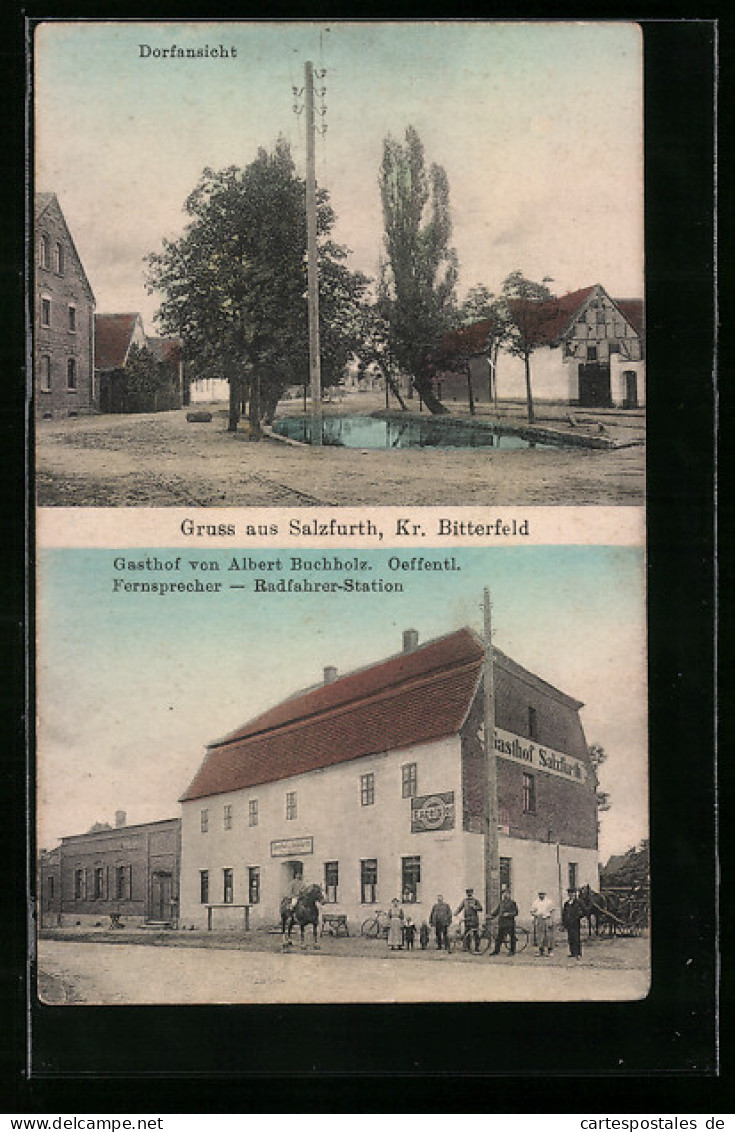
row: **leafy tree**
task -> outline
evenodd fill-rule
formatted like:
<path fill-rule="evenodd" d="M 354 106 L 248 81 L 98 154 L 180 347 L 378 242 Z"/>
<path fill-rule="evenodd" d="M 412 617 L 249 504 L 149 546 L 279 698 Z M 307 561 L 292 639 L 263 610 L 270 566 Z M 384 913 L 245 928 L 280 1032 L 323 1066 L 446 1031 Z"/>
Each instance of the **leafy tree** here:
<path fill-rule="evenodd" d="M 194 375 L 223 376 L 230 382 L 230 430 L 236 429 L 241 406 L 247 400 L 251 425 L 256 435 L 261 420 L 271 415 L 286 385 L 304 383 L 308 369 L 308 321 L 306 300 L 306 214 L 304 181 L 297 176 L 288 144 L 280 138 L 271 153 L 261 147 L 255 160 L 242 170 L 234 166 L 215 172 L 207 167 L 183 207 L 190 219 L 180 240 L 163 242 L 163 250 L 148 256 L 148 290 L 164 295 L 157 317 L 165 331 L 183 338 Z M 325 191 L 319 191 L 317 205 L 317 232 L 320 243 L 320 268 L 327 285 L 325 294 L 327 373 L 333 372 L 346 348 L 340 337 L 351 334 L 345 312 L 363 289 L 362 277 L 352 277 L 341 262 L 347 252 L 328 242 L 335 218 Z"/>
<path fill-rule="evenodd" d="M 596 795 L 598 814 L 610 810 L 611 806 L 610 793 L 599 789 L 599 778 L 598 773 L 600 768 L 608 758 L 607 753 L 601 745 L 593 743 L 589 745 L 588 751 L 595 775 L 596 789 Z"/>
<path fill-rule="evenodd" d="M 435 413 L 447 411 L 433 392 L 433 380 L 437 367 L 437 347 L 452 323 L 457 275 L 457 255 L 450 246 L 451 226 L 448 180 L 444 169 L 435 163 L 426 169 L 422 142 L 416 130 L 410 125 L 405 131 L 405 144 L 389 136 L 385 139 L 380 178 L 386 260 L 380 277 L 378 303 L 388 327 L 390 351 L 402 370 L 410 375 L 413 384 L 430 410 Z"/>
<path fill-rule="evenodd" d="M 551 280 L 545 279 L 540 284 L 526 279 L 520 271 L 514 271 L 505 280 L 502 287 L 502 298 L 507 314 L 507 335 L 506 346 L 510 353 L 524 360 L 528 421 L 533 422 L 535 418 L 532 392 L 530 359 L 535 350 L 547 343 L 548 324 L 555 313 L 553 302 L 554 296 L 545 284 Z"/>

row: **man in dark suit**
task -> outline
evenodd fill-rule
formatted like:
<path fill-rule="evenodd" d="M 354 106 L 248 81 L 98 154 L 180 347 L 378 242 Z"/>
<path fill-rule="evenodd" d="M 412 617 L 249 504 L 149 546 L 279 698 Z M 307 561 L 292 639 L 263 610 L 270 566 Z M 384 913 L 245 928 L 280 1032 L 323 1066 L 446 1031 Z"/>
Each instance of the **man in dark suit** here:
<path fill-rule="evenodd" d="M 584 914 L 575 888 L 568 888 L 568 898 L 563 905 L 562 914 L 562 923 L 566 930 L 570 956 L 577 959 L 581 959 L 581 920 Z"/>

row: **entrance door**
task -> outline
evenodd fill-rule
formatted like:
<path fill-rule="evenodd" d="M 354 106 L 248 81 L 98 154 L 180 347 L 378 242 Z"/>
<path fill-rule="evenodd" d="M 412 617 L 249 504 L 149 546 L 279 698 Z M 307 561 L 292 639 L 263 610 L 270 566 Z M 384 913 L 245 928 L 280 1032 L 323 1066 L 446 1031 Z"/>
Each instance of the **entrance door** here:
<path fill-rule="evenodd" d="M 624 408 L 638 408 L 637 385 L 637 375 L 635 371 L 631 370 L 626 370 L 623 374 L 625 381 L 625 391 Z"/>
<path fill-rule="evenodd" d="M 299 860 L 290 860 L 283 862 L 282 870 L 283 896 L 289 896 L 296 895 L 303 882 L 303 862 Z"/>
<path fill-rule="evenodd" d="M 610 369 L 609 364 L 593 363 L 580 363 L 578 372 L 579 394 L 579 405 L 585 407 L 609 407 L 612 403 L 611 392 Z"/>
<path fill-rule="evenodd" d="M 151 882 L 151 920 L 164 921 L 171 919 L 172 891 L 172 877 L 170 873 L 164 872 L 158 872 L 153 874 Z"/>

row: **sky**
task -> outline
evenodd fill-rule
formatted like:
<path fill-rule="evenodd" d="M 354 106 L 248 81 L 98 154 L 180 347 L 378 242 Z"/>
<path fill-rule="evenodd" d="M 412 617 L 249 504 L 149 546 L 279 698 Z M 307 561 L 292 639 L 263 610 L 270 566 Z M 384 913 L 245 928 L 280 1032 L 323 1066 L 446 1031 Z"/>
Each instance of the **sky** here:
<path fill-rule="evenodd" d="M 34 113 L 36 189 L 57 194 L 96 297 L 98 313 L 140 310 L 150 334 L 159 299 L 145 294 L 143 257 L 182 232 L 186 218 L 181 206 L 206 167 L 245 166 L 281 135 L 290 141 L 299 171 L 305 168 L 304 116 L 293 113 L 293 88 L 302 89 L 305 60 L 324 70 L 326 135 L 317 138 L 317 180 L 329 190 L 338 219 L 334 236 L 353 251 L 349 266 L 375 276 L 383 230 L 377 177 L 386 135 L 401 138 L 410 123 L 423 139 L 427 161 L 442 164 L 449 178 L 454 243 L 460 260 L 459 296 L 479 282 L 495 291 L 515 268 L 537 281 L 547 275 L 556 294 L 600 282 L 613 297 L 643 297 L 642 44 L 636 24 L 608 22 L 227 22 L 48 21 L 35 31 Z M 203 59 L 154 58 L 154 48 L 226 46 L 229 56 Z M 141 44 L 152 52 L 141 58 Z"/>
<path fill-rule="evenodd" d="M 333 665 L 343 674 L 401 651 L 403 629 L 416 628 L 421 643 L 468 625 L 481 634 L 483 589 L 490 588 L 495 645 L 519 663 L 585 704 L 581 716 L 588 743 L 601 743 L 609 756 L 600 773 L 601 787 L 611 793 L 612 808 L 601 816 L 601 861 L 634 845 L 648 834 L 645 606 L 644 553 L 627 547 L 538 546 L 456 550 L 459 572 L 400 572 L 404 594 L 261 595 L 228 587 L 244 578 L 226 568 L 243 551 L 105 550 L 39 549 L 37 615 L 38 756 L 37 761 L 38 845 L 50 849 L 60 836 L 86 831 L 95 821 L 113 822 L 116 809 L 125 810 L 129 824 L 178 815 L 178 801 L 201 764 L 205 746 L 298 690 L 321 682 L 324 666 Z M 221 595 L 113 593 L 114 579 L 143 580 L 189 576 L 191 560 L 216 560 L 221 569 L 197 576 L 224 581 Z M 172 561 L 181 556 L 181 574 L 120 569 L 117 557 L 137 563 L 149 557 Z M 342 551 L 339 558 L 368 557 L 374 578 L 397 579 L 385 566 L 395 551 Z M 292 552 L 268 550 L 257 557 L 282 557 L 285 566 Z M 325 551 L 304 551 L 301 558 L 322 559 Z M 445 550 L 426 553 L 444 560 Z"/>

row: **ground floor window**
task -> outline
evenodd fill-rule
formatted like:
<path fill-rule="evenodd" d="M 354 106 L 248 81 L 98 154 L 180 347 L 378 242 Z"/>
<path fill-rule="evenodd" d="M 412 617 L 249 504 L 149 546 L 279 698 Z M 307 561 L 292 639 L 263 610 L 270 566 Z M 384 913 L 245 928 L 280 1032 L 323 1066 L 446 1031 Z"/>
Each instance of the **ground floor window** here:
<path fill-rule="evenodd" d="M 127 882 L 129 871 L 124 865 L 116 866 L 115 875 L 115 896 L 117 900 L 124 900 L 129 894 L 127 891 Z"/>
<path fill-rule="evenodd" d="M 256 904 L 260 902 L 260 867 L 250 867 L 248 871 L 248 895 L 250 904 Z"/>
<path fill-rule="evenodd" d="M 420 856 L 402 857 L 402 901 L 405 903 L 413 903 L 420 901 L 420 893 L 421 871 Z"/>
<path fill-rule="evenodd" d="M 94 899 L 104 899 L 104 870 L 101 866 L 94 869 L 94 880 L 93 895 Z"/>
<path fill-rule="evenodd" d="M 223 902 L 229 904 L 233 902 L 234 885 L 233 882 L 233 872 L 232 868 L 223 868 Z"/>
<path fill-rule="evenodd" d="M 361 902 L 364 904 L 371 904 L 377 901 L 378 868 L 376 859 L 366 859 L 361 861 Z"/>
<path fill-rule="evenodd" d="M 512 891 L 512 878 L 511 867 L 512 859 L 507 857 L 500 857 L 499 862 L 500 883 L 501 891 L 505 888 Z"/>
<path fill-rule="evenodd" d="M 209 903 L 209 874 L 208 870 L 200 870 L 200 901 L 203 905 Z"/>
<path fill-rule="evenodd" d="M 84 896 L 84 868 L 76 868 L 74 874 L 74 896 L 75 900 L 82 900 Z"/>
<path fill-rule="evenodd" d="M 77 390 L 77 374 L 76 359 L 70 358 L 67 363 L 67 389 L 73 392 Z"/>
<path fill-rule="evenodd" d="M 336 903 L 338 899 L 339 868 L 337 861 L 330 861 L 325 863 L 324 870 L 325 884 L 324 882 L 325 900 L 326 903 Z"/>
<path fill-rule="evenodd" d="M 578 887 L 578 862 L 568 862 L 568 887 L 575 889 Z"/>

